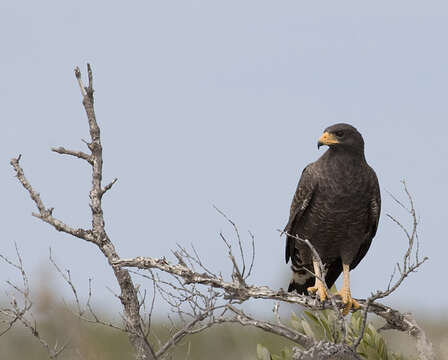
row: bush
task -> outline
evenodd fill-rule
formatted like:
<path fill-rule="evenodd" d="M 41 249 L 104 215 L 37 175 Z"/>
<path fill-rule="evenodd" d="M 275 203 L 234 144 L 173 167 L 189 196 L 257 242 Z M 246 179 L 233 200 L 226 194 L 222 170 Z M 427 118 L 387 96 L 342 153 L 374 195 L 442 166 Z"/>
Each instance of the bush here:
<path fill-rule="evenodd" d="M 290 322 L 291 328 L 318 341 L 326 341 L 334 343 L 340 343 L 343 339 L 343 335 L 341 330 L 337 324 L 337 317 L 333 310 L 325 310 L 315 312 L 305 311 L 304 316 L 299 318 L 295 313 L 292 314 Z M 387 360 L 406 360 L 402 355 L 392 352 L 388 348 L 383 336 L 379 333 L 372 323 L 367 322 L 363 337 L 357 349 L 358 354 L 364 359 Z M 361 311 L 357 311 L 351 315 L 350 319 L 346 320 L 347 332 L 347 336 L 345 340 L 348 345 L 352 346 L 360 334 L 363 320 Z M 279 355 L 272 354 L 264 345 L 257 344 L 257 358 L 260 360 L 292 360 L 293 351 L 293 347 L 286 347 L 282 349 Z"/>

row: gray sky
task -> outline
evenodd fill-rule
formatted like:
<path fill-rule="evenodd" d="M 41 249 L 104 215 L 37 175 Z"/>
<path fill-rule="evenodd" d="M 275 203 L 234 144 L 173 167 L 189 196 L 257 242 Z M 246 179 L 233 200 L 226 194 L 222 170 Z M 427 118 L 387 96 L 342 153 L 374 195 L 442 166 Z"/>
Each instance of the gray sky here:
<path fill-rule="evenodd" d="M 35 206 L 13 176 L 8 160 L 21 152 L 26 174 L 49 208 L 55 206 L 55 215 L 73 226 L 89 227 L 89 167 L 78 159 L 64 158 L 48 151 L 52 145 L 84 150 L 81 138 L 88 138 L 88 127 L 72 68 L 90 61 L 94 68 L 97 116 L 102 129 L 106 182 L 118 177 L 119 181 L 105 199 L 104 206 L 108 231 L 122 257 L 168 255 L 175 244 L 194 244 L 208 264 L 215 269 L 231 270 L 217 232 L 222 230 L 230 235 L 230 228 L 211 206 L 215 204 L 237 222 L 242 233 L 251 230 L 256 236 L 257 257 L 253 282 L 286 288 L 289 268 L 284 262 L 284 242 L 276 231 L 286 223 L 291 199 L 302 168 L 322 154 L 315 145 L 324 127 L 339 122 L 353 123 L 365 137 L 367 159 L 378 174 L 383 195 L 383 216 L 370 252 L 352 275 L 352 292 L 355 297 L 367 297 L 371 291 L 386 287 L 394 263 L 402 258 L 407 241 L 385 215 L 390 212 L 407 223 L 409 217 L 387 196 L 386 189 L 404 200 L 400 181 L 406 178 L 420 216 L 421 253 L 431 260 L 386 302 L 400 305 L 402 310 L 435 312 L 447 304 L 448 290 L 436 287 L 446 262 L 446 208 L 448 88 L 448 7 L 444 1 L 337 1 L 182 1 L 108 2 L 2 1 L 0 5 L 1 62 L 1 114 L 4 137 L 0 149 L 3 238 L 0 252 L 12 256 L 14 240 L 18 243 L 34 285 L 39 287 L 39 271 L 47 262 L 50 245 L 58 262 L 71 270 L 81 293 L 86 294 L 88 277 L 93 277 L 97 303 L 118 306 L 105 287 L 116 288 L 110 269 L 95 247 L 55 231 L 30 215 Z M 1 282 L 13 276 L 2 264 Z M 60 281 L 52 280 L 59 290 L 68 293 Z"/>

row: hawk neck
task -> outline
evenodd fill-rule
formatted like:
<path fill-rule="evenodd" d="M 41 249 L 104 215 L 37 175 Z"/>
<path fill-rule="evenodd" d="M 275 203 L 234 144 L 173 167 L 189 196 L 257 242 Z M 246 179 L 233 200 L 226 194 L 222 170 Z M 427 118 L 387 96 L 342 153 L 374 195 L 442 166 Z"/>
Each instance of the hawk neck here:
<path fill-rule="evenodd" d="M 355 164 L 366 163 L 366 161 L 364 153 L 364 149 L 349 149 L 341 147 L 331 147 L 322 155 L 321 159 L 324 161 L 341 162 L 348 164 L 350 163 Z"/>

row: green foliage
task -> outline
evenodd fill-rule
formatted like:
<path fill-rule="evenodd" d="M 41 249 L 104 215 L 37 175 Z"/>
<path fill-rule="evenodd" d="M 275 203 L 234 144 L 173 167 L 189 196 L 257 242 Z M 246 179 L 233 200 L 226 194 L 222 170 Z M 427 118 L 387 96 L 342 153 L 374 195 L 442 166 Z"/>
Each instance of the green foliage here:
<path fill-rule="evenodd" d="M 294 312 L 291 317 L 291 327 L 297 331 L 312 338 L 317 341 L 328 341 L 334 343 L 340 343 L 343 339 L 343 335 L 341 330 L 338 325 L 336 313 L 332 310 L 324 310 L 316 312 L 305 311 L 304 316 L 299 318 Z M 383 337 L 370 322 L 367 322 L 362 339 L 356 351 L 365 359 L 386 360 L 404 360 L 404 357 L 388 350 L 387 345 Z M 350 318 L 345 320 L 347 328 L 347 336 L 345 340 L 347 345 L 352 346 L 359 336 L 362 326 L 363 319 L 361 310 L 352 314 Z M 292 349 L 289 347 L 284 348 L 279 355 L 271 354 L 267 348 L 259 344 L 257 347 L 257 359 L 262 360 L 292 360 Z"/>
<path fill-rule="evenodd" d="M 291 360 L 292 356 L 292 349 L 288 347 L 283 348 L 280 353 L 279 355 L 271 354 L 269 350 L 264 346 L 258 343 L 257 348 L 257 359 L 262 360 Z"/>

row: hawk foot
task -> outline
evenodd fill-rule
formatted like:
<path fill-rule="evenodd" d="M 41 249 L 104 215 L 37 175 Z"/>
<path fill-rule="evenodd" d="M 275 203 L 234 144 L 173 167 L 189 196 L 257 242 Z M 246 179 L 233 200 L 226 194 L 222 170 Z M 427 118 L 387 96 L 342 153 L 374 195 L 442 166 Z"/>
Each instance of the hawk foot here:
<path fill-rule="evenodd" d="M 349 313 L 352 308 L 355 309 L 359 309 L 360 307 L 359 303 L 354 299 L 351 296 L 350 289 L 348 288 L 344 288 L 344 286 L 341 290 L 336 293 L 336 296 L 340 296 L 344 305 L 344 307 L 342 313 L 345 316 Z"/>
<path fill-rule="evenodd" d="M 307 288 L 308 293 L 311 294 L 317 293 L 321 302 L 325 301 L 328 297 L 328 295 L 324 285 L 323 284 L 320 280 L 316 280 L 316 282 L 314 286 Z"/>

